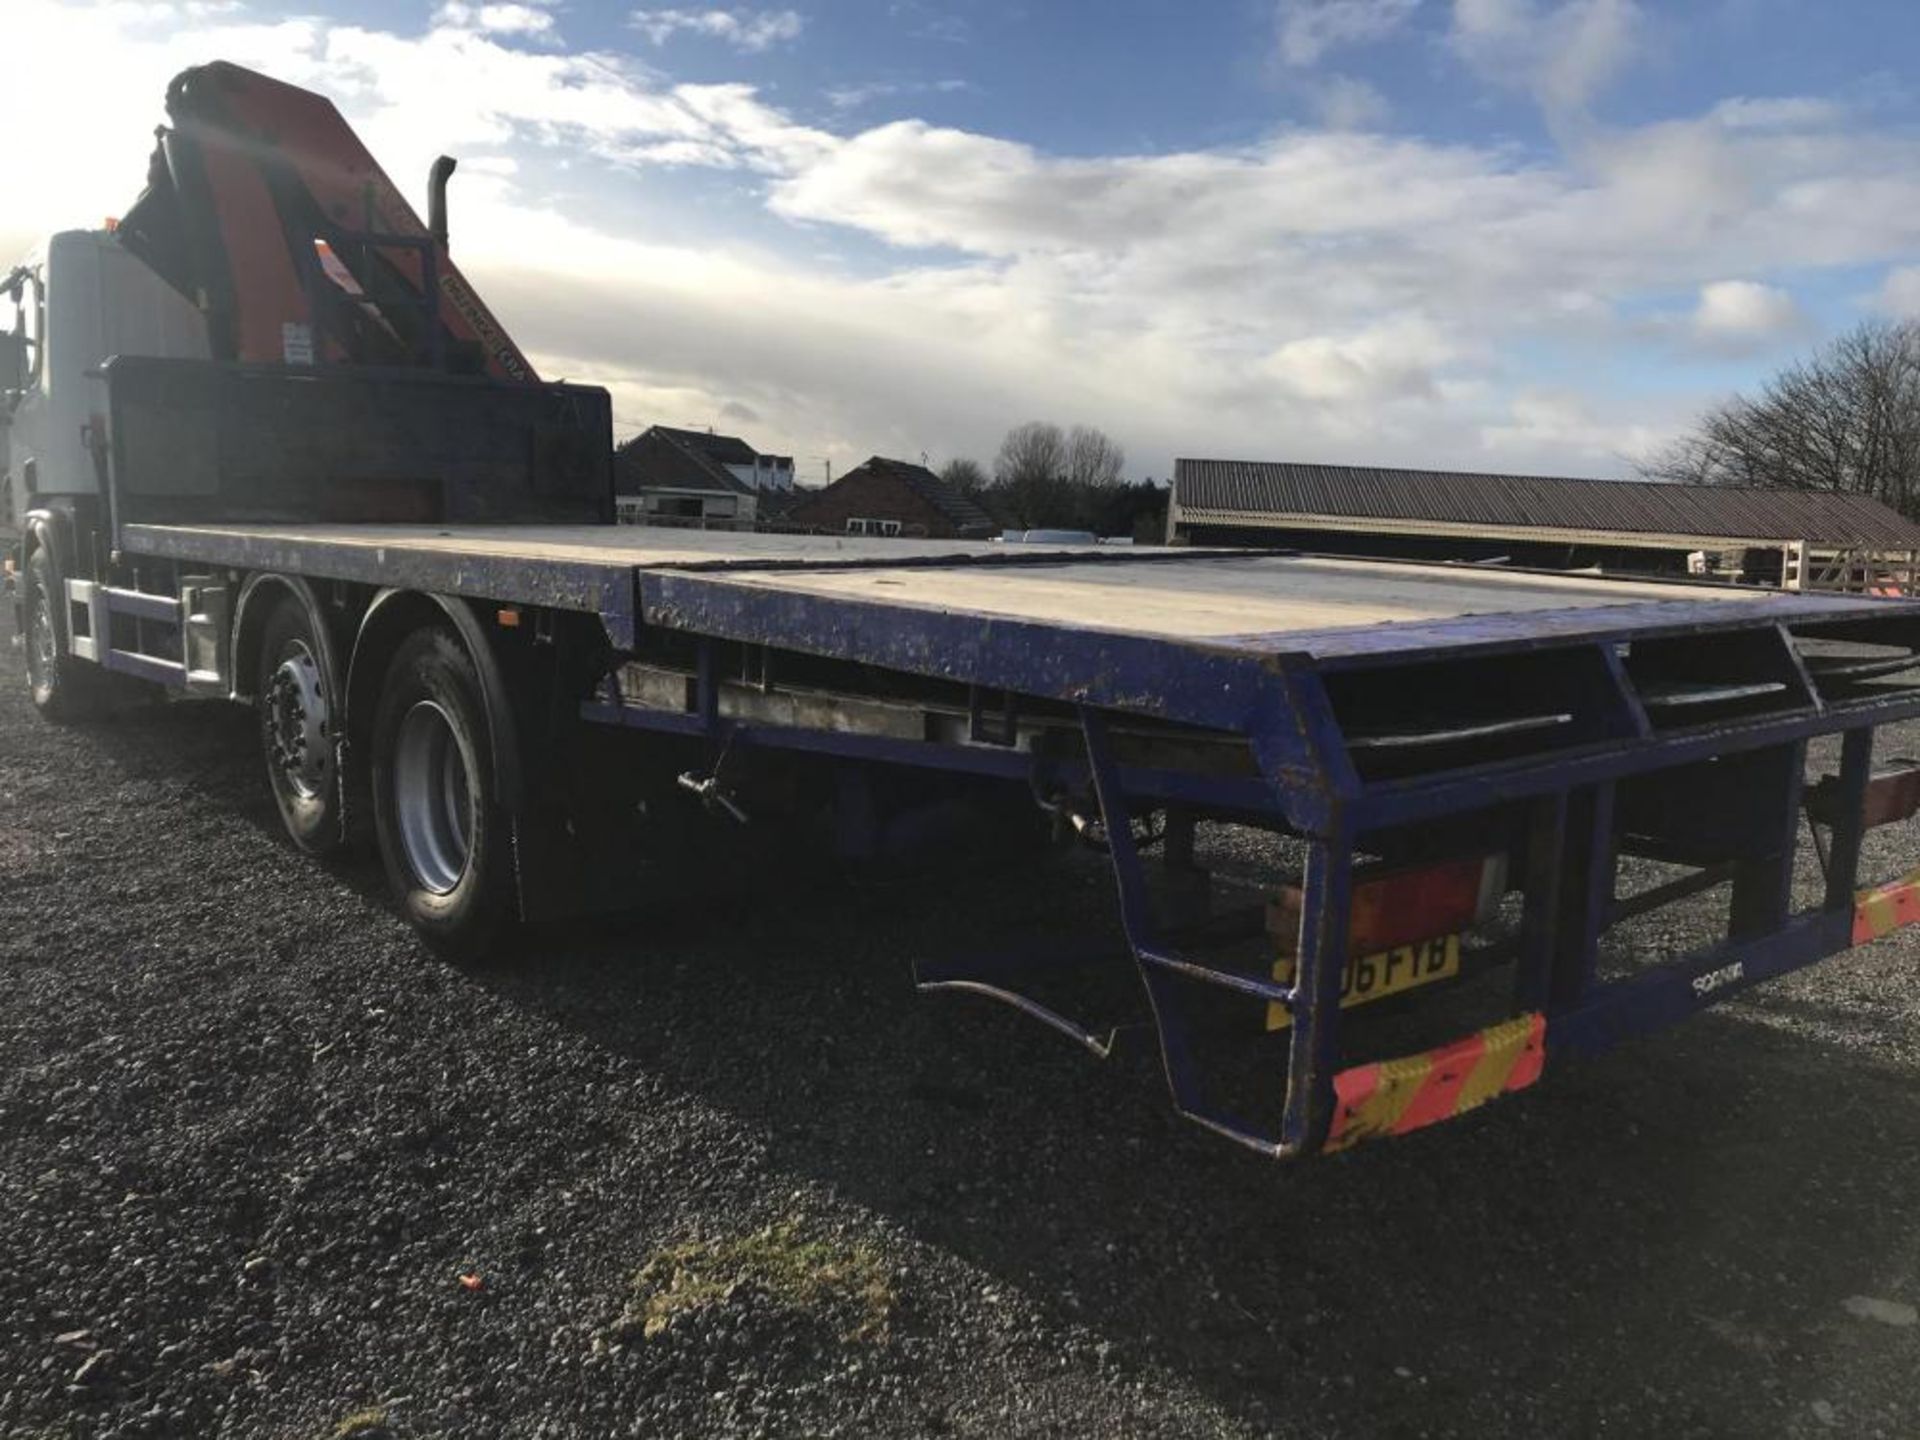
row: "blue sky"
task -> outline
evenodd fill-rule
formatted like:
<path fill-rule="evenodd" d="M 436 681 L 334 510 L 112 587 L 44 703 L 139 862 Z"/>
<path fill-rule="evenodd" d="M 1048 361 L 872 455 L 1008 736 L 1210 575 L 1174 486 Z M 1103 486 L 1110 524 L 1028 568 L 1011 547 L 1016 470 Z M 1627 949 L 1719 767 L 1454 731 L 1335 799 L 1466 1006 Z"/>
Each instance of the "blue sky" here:
<path fill-rule="evenodd" d="M 990 456 L 1004 430 L 1031 417 L 1102 425 L 1128 449 L 1134 473 L 1160 475 L 1182 453 L 1621 475 L 1699 411 L 1860 319 L 1920 314 L 1920 101 L 1894 61 L 1920 51 L 1920 5 L 1883 0 L 1230 0 L 1204 4 L 814 0 L 736 6 L 487 0 L 124 0 L 102 5 L 13 0 L 11 34 L 35 36 L 33 64 L 10 64 L 0 124 L 56 140 L 13 155 L 0 246 L 123 209 L 137 189 L 167 76 L 198 60 L 227 57 L 332 95 L 409 194 L 441 149 L 463 158 L 454 194 L 456 253 L 545 371 L 609 384 L 625 429 L 654 420 L 730 425 L 764 448 L 844 465 L 872 453 Z"/>

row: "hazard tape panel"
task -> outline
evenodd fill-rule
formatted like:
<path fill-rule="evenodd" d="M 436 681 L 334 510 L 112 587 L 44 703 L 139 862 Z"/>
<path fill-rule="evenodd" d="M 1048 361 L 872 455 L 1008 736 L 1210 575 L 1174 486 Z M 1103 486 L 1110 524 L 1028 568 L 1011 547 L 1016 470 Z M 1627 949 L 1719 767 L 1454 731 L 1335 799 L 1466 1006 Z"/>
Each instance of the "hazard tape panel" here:
<path fill-rule="evenodd" d="M 1897 929 L 1920 920 L 1920 869 L 1916 869 L 1901 878 L 1874 888 L 1857 892 L 1851 944 L 1860 945 L 1882 937 Z"/>
<path fill-rule="evenodd" d="M 1421 1054 L 1349 1068 L 1335 1076 L 1335 1111 L 1324 1150 L 1339 1150 L 1364 1140 L 1405 1133 L 1471 1111 L 1496 1096 L 1528 1087 L 1539 1078 L 1544 1062 L 1545 1015 L 1532 1012 Z"/>

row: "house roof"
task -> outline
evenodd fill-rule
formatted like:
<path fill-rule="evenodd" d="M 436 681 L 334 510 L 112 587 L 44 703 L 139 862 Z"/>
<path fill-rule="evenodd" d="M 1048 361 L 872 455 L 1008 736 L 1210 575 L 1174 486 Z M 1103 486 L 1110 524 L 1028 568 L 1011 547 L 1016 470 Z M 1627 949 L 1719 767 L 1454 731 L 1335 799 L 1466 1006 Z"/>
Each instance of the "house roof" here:
<path fill-rule="evenodd" d="M 993 529 L 996 523 L 984 508 L 923 465 L 875 455 L 842 477 L 842 481 L 862 471 L 884 474 L 906 485 L 937 510 L 959 529 Z"/>
<path fill-rule="evenodd" d="M 753 493 L 751 487 L 733 475 L 703 447 L 690 441 L 722 438 L 655 425 L 615 451 L 616 490 L 629 494 L 649 489 L 694 490 L 733 494 Z"/>
<path fill-rule="evenodd" d="M 736 436 L 654 425 L 653 429 L 677 443 L 722 465 L 740 465 L 753 466 L 758 458 L 757 452 L 742 439 Z"/>
<path fill-rule="evenodd" d="M 1311 529 L 1318 520 L 1335 528 L 1483 534 L 1510 539 L 1534 530 L 1559 535 L 1632 535 L 1672 540 L 1789 541 L 1896 549 L 1920 548 L 1920 526 L 1870 496 L 1845 493 L 1270 462 L 1177 459 L 1173 495 L 1184 523 L 1293 525 Z"/>

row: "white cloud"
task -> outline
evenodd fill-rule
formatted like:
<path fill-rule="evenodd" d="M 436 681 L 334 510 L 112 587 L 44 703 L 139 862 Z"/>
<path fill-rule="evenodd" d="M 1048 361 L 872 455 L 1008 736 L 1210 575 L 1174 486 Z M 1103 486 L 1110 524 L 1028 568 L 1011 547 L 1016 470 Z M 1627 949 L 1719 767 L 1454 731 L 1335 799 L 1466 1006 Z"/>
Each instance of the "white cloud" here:
<path fill-rule="evenodd" d="M 1920 319 L 1920 265 L 1907 265 L 1891 269 L 1884 279 L 1877 298 L 1880 308 L 1900 319 Z"/>
<path fill-rule="evenodd" d="M 1718 102 L 1711 111 L 1712 117 L 1728 128 L 1779 131 L 1790 131 L 1833 127 L 1846 118 L 1846 109 L 1833 101 L 1816 97 L 1791 96 L 1787 97 L 1732 97 Z"/>
<path fill-rule="evenodd" d="M 902 247 L 949 247 L 988 256 L 1071 253 L 1137 255 L 1166 246 L 1186 256 L 1240 254 L 1250 267 L 1275 258 L 1303 237 L 1403 235 L 1425 225 L 1468 219 L 1477 211 L 1487 221 L 1541 198 L 1558 183 L 1543 175 L 1511 169 L 1477 151 L 1367 136 L 1291 131 L 1244 150 L 1076 159 L 1052 158 L 1021 143 L 911 120 L 878 126 L 828 146 L 815 161 L 780 180 L 771 192 L 774 209 L 789 216 L 858 227 Z"/>
<path fill-rule="evenodd" d="M 876 81 L 838 86 L 827 91 L 826 99 L 838 111 L 848 111 L 860 108 L 874 101 L 930 94 L 952 94 L 970 91 L 976 88 L 968 81 L 956 77 L 930 81 Z"/>
<path fill-rule="evenodd" d="M 137 193 L 170 75 L 215 53 L 329 92 L 409 194 L 441 151 L 463 158 L 454 201 L 455 255 L 546 373 L 609 384 L 622 417 L 686 420 L 745 405 L 757 444 L 845 464 L 874 451 L 988 454 L 1007 425 L 1035 413 L 1100 423 L 1155 475 L 1179 452 L 1532 469 L 1607 468 L 1666 433 L 1700 397 L 1614 397 L 1598 377 L 1573 394 L 1538 389 L 1531 353 L 1579 333 L 1581 368 L 1601 377 L 1650 338 L 1612 317 L 1654 297 L 1687 292 L 1726 334 L 1755 335 L 1768 306 L 1750 303 L 1745 332 L 1732 277 L 1893 266 L 1884 294 L 1920 301 L 1920 137 L 1806 108 L 1721 107 L 1693 118 L 1588 136 L 1574 165 L 1486 147 L 1292 127 L 1245 147 L 1062 158 L 1011 139 L 907 120 L 864 128 L 808 127 L 746 85 L 673 85 L 628 58 L 565 48 L 566 9 L 536 49 L 518 43 L 527 33 L 438 20 L 424 34 L 148 6 L 142 10 L 9 0 L 40 58 L 0 89 L 0 130 L 60 134 L 61 146 L 14 148 L 0 242 L 10 252 L 29 229 L 96 223 Z M 710 168 L 767 212 L 698 229 L 690 175 L 659 183 L 663 167 Z"/>
<path fill-rule="evenodd" d="M 1555 457 L 1559 464 L 1547 473 L 1618 474 L 1636 459 L 1658 453 L 1681 429 L 1682 417 L 1678 412 L 1661 418 L 1667 423 L 1650 423 L 1646 417 L 1627 418 L 1598 416 L 1586 396 L 1564 390 L 1525 388 L 1512 397 L 1504 417 L 1484 427 L 1479 437 L 1491 463 L 1519 468 L 1538 465 L 1540 456 Z"/>
<path fill-rule="evenodd" d="M 805 21 L 795 10 L 652 9 L 633 11 L 630 22 L 656 47 L 683 33 L 718 40 L 745 51 L 758 52 L 799 37 Z"/>
<path fill-rule="evenodd" d="M 1323 124 L 1335 130 L 1361 130 L 1381 128 L 1391 116 L 1392 108 L 1385 96 L 1374 86 L 1357 78 L 1344 75 L 1332 75 L 1316 83 L 1310 91 L 1310 98 Z"/>
<path fill-rule="evenodd" d="M 1437 372 L 1455 357 L 1456 350 L 1439 329 L 1422 317 L 1403 317 L 1370 327 L 1345 337 L 1317 335 L 1287 342 L 1267 357 L 1265 369 L 1291 393 L 1305 400 L 1341 403 L 1433 399 L 1438 396 Z"/>
<path fill-rule="evenodd" d="M 1450 42 L 1455 51 L 1489 82 L 1529 90 L 1550 114 L 1563 117 L 1579 116 L 1640 50 L 1646 26 L 1645 15 L 1635 0 L 1550 0 L 1544 10 L 1537 0 L 1455 0 Z"/>
<path fill-rule="evenodd" d="M 911 38 L 951 45 L 968 44 L 972 37 L 971 25 L 963 15 L 932 5 L 923 0 L 894 0 L 888 7 L 889 18 L 903 25 L 905 34 Z"/>
<path fill-rule="evenodd" d="M 1691 318 L 1692 333 L 1704 344 L 1735 350 L 1759 348 L 1804 328 L 1807 320 L 1794 298 L 1784 290 L 1756 282 L 1724 279 L 1703 286 Z"/>
<path fill-rule="evenodd" d="M 513 3 L 468 4 L 461 0 L 449 0 L 435 14 L 436 23 L 448 26 L 473 29 L 496 34 L 546 35 L 553 30 L 554 18 L 549 11 L 532 5 Z"/>
<path fill-rule="evenodd" d="M 1277 53 L 1284 65 L 1311 68 L 1333 49 L 1379 41 L 1399 30 L 1417 10 L 1422 0 L 1279 0 L 1275 14 Z"/>

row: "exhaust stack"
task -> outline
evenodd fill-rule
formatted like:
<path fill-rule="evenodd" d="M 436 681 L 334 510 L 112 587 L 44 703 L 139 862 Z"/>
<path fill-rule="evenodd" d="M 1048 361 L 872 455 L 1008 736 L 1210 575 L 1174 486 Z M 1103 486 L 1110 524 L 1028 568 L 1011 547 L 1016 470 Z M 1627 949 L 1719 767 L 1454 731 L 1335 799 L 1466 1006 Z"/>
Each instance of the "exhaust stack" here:
<path fill-rule="evenodd" d="M 446 193 L 448 182 L 457 167 L 457 159 L 443 155 L 435 160 L 431 168 L 429 184 L 429 232 L 443 250 L 447 248 L 449 238 Z"/>

